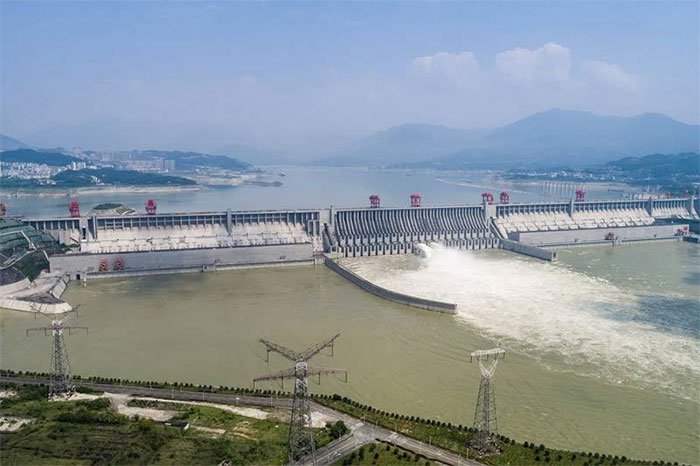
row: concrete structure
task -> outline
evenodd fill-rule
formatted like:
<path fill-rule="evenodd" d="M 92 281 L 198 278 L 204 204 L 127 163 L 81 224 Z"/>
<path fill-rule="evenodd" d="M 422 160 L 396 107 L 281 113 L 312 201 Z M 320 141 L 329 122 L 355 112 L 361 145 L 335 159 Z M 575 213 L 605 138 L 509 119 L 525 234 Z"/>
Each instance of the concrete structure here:
<path fill-rule="evenodd" d="M 32 282 L 25 278 L 19 281 L 9 284 L 0 287 L 0 308 L 26 312 L 49 314 L 62 314 L 73 310 L 70 305 L 60 299 L 67 286 L 70 277 L 61 273 L 43 273 Z"/>
<path fill-rule="evenodd" d="M 486 208 L 491 206 L 445 206 L 443 207 L 426 207 L 341 209 L 333 211 L 332 216 L 334 223 L 325 227 L 324 234 L 324 243 L 328 252 L 333 252 L 340 256 L 351 257 L 411 253 L 415 243 L 438 242 L 450 247 L 465 249 L 480 249 L 498 247 L 498 237 L 491 224 Z"/>
<path fill-rule="evenodd" d="M 72 218 L 28 219 L 23 220 L 39 230 L 49 233 L 61 243 L 79 245 L 79 252 L 102 253 L 168 250 L 306 243 L 317 241 L 320 233 L 319 210 L 235 212 L 229 210 L 223 212 L 171 213 L 148 215 L 108 216 L 96 216 Z"/>
<path fill-rule="evenodd" d="M 353 257 L 412 253 L 415 244 L 437 242 L 446 246 L 467 249 L 503 248 L 549 260 L 555 259 L 553 253 L 524 246 L 594 244 L 611 234 L 619 241 L 638 241 L 672 237 L 690 221 L 697 224 L 699 201 L 691 199 L 667 199 L 491 204 L 484 202 L 479 205 L 345 208 L 313 209 L 282 211 L 238 211 L 179 213 L 160 213 L 152 215 L 100 216 L 22 219 L 28 224 L 51 235 L 62 243 L 73 245 L 77 251 L 51 257 L 51 268 L 67 271 L 72 277 L 101 276 L 113 273 L 160 273 L 259 265 L 319 261 L 323 252 L 333 257 Z M 519 241 L 520 246 L 502 240 Z"/>
<path fill-rule="evenodd" d="M 500 244 L 501 248 L 521 254 L 551 262 L 556 261 L 557 253 L 534 245 L 521 243 L 520 242 L 507 239 L 501 239 Z"/>
<path fill-rule="evenodd" d="M 653 225 L 641 227 L 600 228 L 556 231 L 518 232 L 511 235 L 512 239 L 518 242 L 521 246 L 532 245 L 547 247 L 556 246 L 603 244 L 657 240 L 683 240 L 677 230 L 686 231 L 688 224 L 667 224 L 665 225 Z"/>
<path fill-rule="evenodd" d="M 51 270 L 59 270 L 70 275 L 71 279 L 84 280 L 89 276 L 96 277 L 114 275 L 137 275 L 161 273 L 172 273 L 194 271 L 211 271 L 251 266 L 290 264 L 300 263 L 313 264 L 313 250 L 311 242 L 297 244 L 194 249 L 149 251 L 99 254 L 83 253 L 71 253 L 51 256 L 49 259 Z M 109 264 L 106 270 L 100 270 L 103 259 Z M 121 266 L 115 271 L 117 261 L 121 260 Z"/>
<path fill-rule="evenodd" d="M 377 285 L 363 278 L 344 267 L 338 261 L 326 256 L 325 263 L 328 267 L 364 290 L 381 298 L 401 304 L 421 309 L 452 314 L 456 314 L 456 304 L 443 302 L 416 297 L 392 291 Z"/>

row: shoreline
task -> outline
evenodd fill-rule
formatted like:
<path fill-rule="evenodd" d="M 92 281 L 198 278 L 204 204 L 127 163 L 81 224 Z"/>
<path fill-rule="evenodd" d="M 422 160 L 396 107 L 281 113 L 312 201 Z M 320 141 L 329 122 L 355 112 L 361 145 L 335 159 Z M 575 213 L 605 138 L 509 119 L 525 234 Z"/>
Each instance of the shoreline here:
<path fill-rule="evenodd" d="M 117 187 L 113 186 L 97 187 L 89 187 L 70 189 L 57 191 L 53 190 L 39 190 L 10 192 L 0 191 L 0 196 L 13 197 L 45 197 L 54 198 L 69 197 L 78 195 L 101 194 L 148 193 L 166 193 L 184 191 L 192 191 L 192 192 L 209 190 L 208 186 L 196 185 L 184 185 L 175 187 L 169 186 L 155 186 L 151 187 L 141 186 L 129 186 Z"/>

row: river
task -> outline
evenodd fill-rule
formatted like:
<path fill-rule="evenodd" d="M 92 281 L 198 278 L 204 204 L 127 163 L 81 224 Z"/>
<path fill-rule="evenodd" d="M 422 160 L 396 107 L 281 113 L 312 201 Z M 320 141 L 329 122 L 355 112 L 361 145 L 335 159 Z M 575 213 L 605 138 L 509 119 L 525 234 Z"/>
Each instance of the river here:
<path fill-rule="evenodd" d="M 527 185 L 503 183 L 494 179 L 493 174 L 486 172 L 472 172 L 453 174 L 365 169 L 361 168 L 277 167 L 267 169 L 273 179 L 283 182 L 280 187 L 270 187 L 249 185 L 191 191 L 157 193 L 94 193 L 71 196 L 16 196 L 0 191 L 0 202 L 6 204 L 8 215 L 51 216 L 67 215 L 70 200 L 79 200 L 83 213 L 100 203 L 111 202 L 123 203 L 141 211 L 147 199 L 153 198 L 157 203 L 160 212 L 241 210 L 326 208 L 332 205 L 339 207 L 351 207 L 368 205 L 369 194 L 380 194 L 384 206 L 408 205 L 410 193 L 421 193 L 424 204 L 476 204 L 481 202 L 481 192 L 492 191 L 498 199 L 499 191 L 506 189 L 511 193 L 511 202 L 524 202 L 571 198 L 575 194 L 569 190 L 556 192 L 541 185 Z M 587 187 L 587 198 L 620 198 L 620 191 L 612 193 L 608 189 L 620 189 L 617 185 L 591 185 Z M 625 192 L 633 192 L 629 187 Z"/>
<path fill-rule="evenodd" d="M 499 432 L 511 437 L 579 451 L 597 451 L 640 458 L 700 463 L 700 335 L 698 292 L 700 285 L 700 249 L 688 243 L 659 243 L 615 247 L 581 248 L 559 251 L 559 263 L 552 264 L 498 250 L 466 252 L 438 250 L 428 262 L 409 255 L 348 260 L 349 267 L 389 288 L 458 303 L 458 314 L 453 316 L 406 308 L 369 295 L 323 266 L 258 269 L 89 281 L 86 287 L 71 283 L 63 298 L 80 308 L 80 316 L 66 320 L 90 327 L 90 334 L 66 336 L 73 373 L 132 379 L 182 381 L 214 385 L 251 386 L 253 377 L 289 366 L 276 354 L 266 363 L 261 337 L 299 349 L 340 331 L 333 358 L 321 353 L 311 364 L 347 368 L 350 377 L 347 383 L 331 377 L 310 385 L 313 392 L 341 393 L 381 409 L 471 425 L 479 380 L 479 367 L 469 361 L 469 352 L 500 344 L 508 351 L 495 376 Z M 210 192 L 169 195 L 157 200 L 169 210 L 237 208 L 305 207 L 322 204 L 361 205 L 369 192 L 378 192 L 391 204 L 404 203 L 411 191 L 420 191 L 429 203 L 477 202 L 484 187 L 465 178 L 440 180 L 429 174 L 411 175 L 350 171 L 348 175 L 320 170 L 286 177 L 302 191 L 291 199 L 282 188 L 245 187 L 228 190 L 219 199 Z M 24 329 L 47 323 L 28 314 L 0 310 L 0 367 L 44 371 L 49 368 L 51 339 L 42 335 L 26 337 Z M 58 199 L 42 198 L 30 207 L 43 216 Z M 515 194 L 516 200 L 542 198 L 536 193 Z M 216 203 L 208 208 L 197 195 Z M 317 185 L 307 185 L 317 176 Z"/>
<path fill-rule="evenodd" d="M 636 457 L 698 463 L 698 369 L 697 248 L 686 243 L 660 244 L 560 251 L 560 264 L 553 265 L 499 251 L 455 252 L 455 256 L 426 265 L 411 256 L 372 259 L 354 266 L 367 275 L 383 276 L 385 284 L 400 289 L 409 285 L 415 293 L 459 302 L 459 315 L 450 316 L 402 307 L 368 295 L 322 266 L 246 270 L 91 281 L 86 288 L 73 283 L 64 296 L 71 304 L 80 304 L 80 317 L 69 319 L 91 327 L 88 335 L 73 334 L 66 338 L 74 373 L 149 380 L 178 380 L 217 385 L 252 386 L 252 377 L 285 367 L 286 362 L 273 354 L 268 365 L 260 337 L 299 349 L 340 331 L 334 358 L 319 354 L 313 364 L 346 368 L 350 374 L 347 384 L 332 377 L 310 388 L 321 393 L 338 392 L 383 409 L 460 423 L 471 424 L 479 379 L 478 366 L 469 362 L 469 352 L 501 343 L 508 352 L 495 377 L 500 432 L 508 436 L 576 450 L 595 450 Z M 0 310 L 1 367 L 47 371 L 50 359 L 50 337 L 26 337 L 23 329 L 43 323 L 30 315 Z M 455 272 L 454 264 L 473 267 L 469 273 Z M 447 266 L 452 274 L 439 272 Z"/>

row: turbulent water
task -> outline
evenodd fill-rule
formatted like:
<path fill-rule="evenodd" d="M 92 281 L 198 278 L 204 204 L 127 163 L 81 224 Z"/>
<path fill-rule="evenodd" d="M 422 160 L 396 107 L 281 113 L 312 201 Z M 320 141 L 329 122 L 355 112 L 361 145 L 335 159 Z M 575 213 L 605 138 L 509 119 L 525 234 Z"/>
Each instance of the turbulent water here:
<path fill-rule="evenodd" d="M 580 272 L 571 267 L 550 264 L 504 253 L 489 254 L 434 248 L 428 258 L 405 256 L 350 261 L 350 267 L 360 274 L 389 289 L 423 297 L 457 303 L 459 321 L 498 340 L 504 347 L 536 358 L 552 369 L 603 378 L 609 382 L 656 389 L 683 398 L 697 400 L 700 383 L 700 343 L 698 339 L 700 311 L 697 299 L 674 291 L 664 293 L 640 292 L 620 287 L 606 279 Z"/>

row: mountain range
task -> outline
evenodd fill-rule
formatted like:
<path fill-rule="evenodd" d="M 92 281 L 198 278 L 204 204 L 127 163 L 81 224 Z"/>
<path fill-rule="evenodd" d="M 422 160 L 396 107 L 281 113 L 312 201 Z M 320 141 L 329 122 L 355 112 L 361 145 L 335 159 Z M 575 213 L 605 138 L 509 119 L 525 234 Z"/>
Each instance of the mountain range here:
<path fill-rule="evenodd" d="M 346 151 L 324 160 L 325 165 L 357 165 L 366 164 L 379 166 L 448 169 L 475 168 L 506 168 L 518 166 L 546 167 L 557 166 L 584 166 L 606 162 L 622 157 L 659 153 L 697 152 L 700 147 L 700 126 L 680 122 L 661 114 L 648 113 L 632 117 L 600 116 L 587 112 L 555 109 L 532 115 L 502 127 L 491 130 L 466 131 L 434 125 L 403 125 L 371 135 L 355 144 Z"/>
<path fill-rule="evenodd" d="M 554 109 L 532 115 L 495 129 L 460 129 L 432 124 L 404 124 L 348 141 L 338 140 L 343 145 L 321 144 L 331 155 L 312 163 L 320 165 L 450 169 L 539 167 L 568 166 L 573 168 L 594 165 L 625 157 L 635 157 L 656 153 L 700 152 L 700 126 L 684 123 L 662 114 L 648 113 L 632 117 L 602 116 L 588 112 Z M 28 142 L 48 147 L 80 145 L 100 148 L 100 141 L 110 141 L 114 147 L 142 147 L 153 138 L 169 142 L 161 146 L 149 143 L 150 147 L 191 147 L 193 141 L 207 141 L 204 145 L 217 147 L 211 151 L 256 164 L 301 163 L 302 155 L 282 157 L 249 145 L 218 143 L 227 132 L 214 128 L 192 128 L 180 131 L 150 130 L 148 125 L 110 121 L 105 124 L 97 122 L 91 125 L 64 129 L 56 128 L 35 134 Z M 23 142 L 3 135 L 0 141 L 3 150 L 28 147 Z M 176 151 L 164 151 L 171 154 L 184 154 Z"/>
<path fill-rule="evenodd" d="M 430 124 L 406 124 L 375 133 L 352 143 L 332 156 L 320 161 L 321 164 L 334 165 L 391 165 L 401 163 L 411 163 L 422 162 L 455 152 L 475 143 L 489 133 L 485 130 L 465 130 Z"/>
<path fill-rule="evenodd" d="M 0 133 L 0 150 L 8 150 L 21 149 L 28 148 L 28 145 L 16 139 L 10 137 Z"/>

